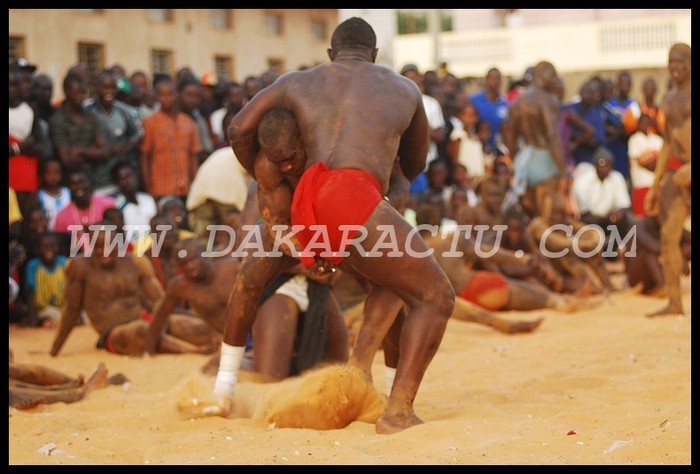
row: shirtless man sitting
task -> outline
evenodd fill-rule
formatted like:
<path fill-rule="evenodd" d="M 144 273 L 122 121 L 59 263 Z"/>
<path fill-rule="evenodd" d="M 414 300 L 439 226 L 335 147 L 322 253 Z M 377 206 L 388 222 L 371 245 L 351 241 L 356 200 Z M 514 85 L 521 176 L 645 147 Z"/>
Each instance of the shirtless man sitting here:
<path fill-rule="evenodd" d="M 178 242 L 174 249 L 180 274 L 173 277 L 168 283 L 165 296 L 155 310 L 153 321 L 148 331 L 145 350 L 151 354 L 155 353 L 164 328 L 168 327 L 169 332 L 205 344 L 213 339 L 219 342 L 223 334 L 228 298 L 238 276 L 241 262 L 232 258 L 214 258 L 205 256 L 201 239 L 190 238 Z M 300 318 L 304 318 L 310 304 L 306 285 L 300 286 L 292 277 L 267 297 L 261 306 L 253 330 L 254 364 L 252 369 L 267 380 L 280 380 L 293 373 L 294 363 L 293 351 L 295 342 L 299 343 L 297 336 L 297 325 Z M 347 336 L 343 326 L 342 315 L 332 296 L 324 304 L 325 311 L 320 315 L 327 318 L 326 361 L 346 361 L 348 354 Z M 179 301 L 186 301 L 192 311 L 192 317 L 173 313 Z M 203 371 L 209 374 L 219 363 L 218 354 L 204 366 Z M 194 323 L 190 322 L 191 318 L 196 318 Z"/>
<path fill-rule="evenodd" d="M 51 356 L 57 356 L 74 327 L 80 320 L 81 312 L 85 311 L 90 323 L 100 336 L 96 347 L 106 349 L 110 352 L 138 357 L 143 353 L 150 317 L 149 310 L 155 306 L 164 295 L 148 259 L 128 254 L 119 256 L 115 247 L 106 246 L 106 239 L 112 240 L 116 225 L 104 221 L 91 229 L 91 235 L 94 239 L 90 256 L 77 256 L 67 264 L 65 280 L 66 305 L 50 352 Z M 160 353 L 210 353 L 217 349 L 215 345 L 196 345 L 166 333 L 158 341 L 156 351 Z M 150 307 L 143 308 L 140 297 L 142 290 Z"/>

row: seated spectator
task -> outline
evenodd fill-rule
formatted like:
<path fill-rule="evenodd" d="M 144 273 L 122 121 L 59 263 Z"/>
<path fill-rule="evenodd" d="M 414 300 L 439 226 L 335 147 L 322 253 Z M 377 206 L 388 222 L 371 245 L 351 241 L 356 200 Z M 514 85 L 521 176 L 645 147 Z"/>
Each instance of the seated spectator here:
<path fill-rule="evenodd" d="M 56 157 L 40 162 L 39 169 L 40 187 L 37 192 L 37 196 L 41 207 L 44 210 L 48 220 L 48 229 L 52 232 L 55 228 L 56 216 L 62 210 L 71 202 L 71 196 L 70 191 L 67 186 L 62 186 L 63 174 L 62 163 Z"/>
<path fill-rule="evenodd" d="M 189 226 L 205 244 L 209 240 L 208 225 L 229 225 L 236 233 L 240 228 L 240 214 L 245 205 L 249 186 L 251 178 L 236 158 L 232 148 L 228 146 L 214 151 L 202 164 L 198 170 L 192 183 L 186 202 L 186 208 L 188 212 Z M 225 232 L 217 232 L 214 238 L 227 240 L 215 242 L 215 247 L 227 248 L 228 236 Z M 224 122 L 225 129 L 233 115 L 226 115 Z"/>
<path fill-rule="evenodd" d="M 470 176 L 474 179 L 479 181 L 486 175 L 486 167 L 483 152 L 483 146 L 477 135 L 475 126 L 478 121 L 478 113 L 476 108 L 472 103 L 467 103 L 461 107 L 456 116 L 457 120 L 453 120 L 454 125 L 447 144 L 447 152 L 454 165 L 459 164 L 465 166 Z"/>
<path fill-rule="evenodd" d="M 611 152 L 604 147 L 599 147 L 594 154 L 594 164 L 581 163 L 575 168 L 572 190 L 581 213 L 581 221 L 585 223 L 600 226 L 607 236 L 611 231 L 610 226 L 616 227 L 620 236 L 624 237 L 629 229 L 629 213 L 631 205 L 629 194 L 625 180 L 621 173 L 612 169 L 614 157 Z"/>
<path fill-rule="evenodd" d="M 150 233 L 150 219 L 157 214 L 157 206 L 153 197 L 147 193 L 138 191 L 137 172 L 134 166 L 128 161 L 120 161 L 115 163 L 111 171 L 112 179 L 118 190 L 112 195 L 116 206 L 123 214 L 123 219 L 130 242 L 134 243 L 145 235 Z"/>
<path fill-rule="evenodd" d="M 434 208 L 439 212 L 441 219 L 445 219 L 449 217 L 449 206 L 451 194 L 451 190 L 447 184 L 447 165 L 442 160 L 433 160 L 428 166 L 427 176 L 428 182 L 428 188 L 418 196 L 417 203 L 418 209 L 422 208 L 426 206 Z"/>
<path fill-rule="evenodd" d="M 188 232 L 188 235 L 193 235 L 189 227 L 188 218 L 188 213 L 184 201 L 180 197 L 173 195 L 168 196 L 164 196 L 157 201 L 157 205 L 158 213 L 169 216 L 175 224 L 178 230 L 184 230 Z"/>
<path fill-rule="evenodd" d="M 542 215 L 532 218 L 528 224 L 527 231 L 535 241 L 540 243 L 540 248 L 542 252 L 565 278 L 570 277 L 579 280 L 575 294 L 583 296 L 593 293 L 615 290 L 604 264 L 600 242 L 604 237 L 601 233 L 591 229 L 581 233 L 586 224 L 571 217 L 566 211 L 566 201 L 560 192 L 558 199 L 553 199 L 551 203 L 551 210 L 546 208 Z M 586 257 L 582 258 L 581 253 L 585 253 Z M 553 227 L 560 224 L 565 227 Z"/>
<path fill-rule="evenodd" d="M 653 133 L 652 122 L 651 118 L 645 114 L 641 114 L 638 120 L 638 127 L 636 133 L 632 134 L 628 141 L 628 151 L 630 166 L 630 173 L 632 188 L 632 211 L 635 216 L 640 217 L 646 215 L 644 208 L 644 200 L 646 195 L 654 180 L 654 171 L 656 166 L 656 162 L 663 144 L 663 139 L 660 135 Z"/>
<path fill-rule="evenodd" d="M 56 232 L 68 234 L 71 240 L 70 251 L 71 257 L 77 252 L 84 249 L 84 245 L 88 244 L 84 239 L 81 245 L 81 237 L 90 225 L 102 221 L 104 211 L 111 207 L 117 207 L 113 197 L 97 195 L 93 193 L 87 172 L 81 169 L 69 171 L 67 178 L 68 187 L 71 193 L 71 203 L 57 214 L 55 228 Z"/>
<path fill-rule="evenodd" d="M 91 256 L 76 256 L 66 268 L 66 304 L 50 352 L 51 356 L 57 356 L 80 317 L 82 310 L 86 313 L 90 323 L 98 334 L 97 348 L 124 355 L 141 356 L 144 351 L 147 330 L 153 315 L 149 313 L 164 295 L 148 259 L 132 255 L 118 256 L 117 251 L 106 246 L 106 241 L 113 238 L 110 228 L 104 221 L 100 221 L 94 240 Z M 161 335 L 157 348 L 157 353 L 190 353 L 209 354 L 217 348 L 213 345 L 197 345 L 172 335 L 167 330 Z"/>
<path fill-rule="evenodd" d="M 65 301 L 64 292 L 66 257 L 58 254 L 58 242 L 56 236 L 50 233 L 42 233 L 38 239 L 38 252 L 39 256 L 28 261 L 26 266 L 25 277 L 29 306 L 29 315 L 30 321 L 49 328 L 57 326 L 61 316 L 61 311 Z"/>
<path fill-rule="evenodd" d="M 634 287 L 641 284 L 641 294 L 667 298 L 665 281 L 660 258 L 661 253 L 660 236 L 660 224 L 658 216 L 645 216 L 635 220 L 636 238 L 636 245 L 635 252 L 625 253 L 625 273 L 629 286 Z M 680 244 L 683 258 L 682 274 L 688 275 L 690 271 L 689 263 L 691 256 L 691 235 L 688 229 L 684 227 Z"/>
<path fill-rule="evenodd" d="M 124 255 L 128 253 L 133 253 L 134 246 L 131 240 L 129 240 L 132 232 L 126 232 L 124 227 L 125 225 L 124 214 L 119 208 L 109 208 L 104 211 L 104 220 L 116 226 L 115 233 L 119 255 Z"/>

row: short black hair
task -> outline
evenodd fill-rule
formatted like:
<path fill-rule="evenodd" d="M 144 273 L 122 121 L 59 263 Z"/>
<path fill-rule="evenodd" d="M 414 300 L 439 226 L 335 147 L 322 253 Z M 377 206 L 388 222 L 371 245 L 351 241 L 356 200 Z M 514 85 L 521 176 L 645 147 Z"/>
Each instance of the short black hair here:
<path fill-rule="evenodd" d="M 186 77 L 182 79 L 177 83 L 177 92 L 179 93 L 189 86 L 192 85 L 196 86 L 199 89 L 201 86 L 200 82 L 194 78 L 190 77 Z"/>
<path fill-rule="evenodd" d="M 376 35 L 372 27 L 364 19 L 357 17 L 352 17 L 339 24 L 333 33 L 331 39 L 331 48 L 336 51 L 347 49 L 363 48 L 372 49 L 376 48 Z"/>
<path fill-rule="evenodd" d="M 58 157 L 52 156 L 40 161 L 39 160 L 38 169 L 38 174 L 40 178 L 44 175 L 47 165 L 52 164 L 57 164 L 61 170 L 62 176 L 64 173 L 64 166 L 62 161 Z"/>
<path fill-rule="evenodd" d="M 69 88 L 72 83 L 76 83 L 84 87 L 87 87 L 87 82 L 81 77 L 74 73 L 68 73 L 65 77 L 63 83 L 63 89 L 64 93 L 67 92 Z"/>
<path fill-rule="evenodd" d="M 258 126 L 258 141 L 261 146 L 268 147 L 273 146 L 281 138 L 288 137 L 287 133 L 292 135 L 299 134 L 296 120 L 293 114 L 285 109 L 277 108 L 266 113 L 261 120 Z M 284 136 L 279 132 L 285 131 Z"/>
<path fill-rule="evenodd" d="M 111 179 L 114 184 L 117 184 L 118 180 L 118 175 L 121 170 L 125 168 L 128 168 L 135 172 L 136 172 L 134 165 L 125 159 L 121 159 L 114 163 L 111 168 L 110 173 Z"/>

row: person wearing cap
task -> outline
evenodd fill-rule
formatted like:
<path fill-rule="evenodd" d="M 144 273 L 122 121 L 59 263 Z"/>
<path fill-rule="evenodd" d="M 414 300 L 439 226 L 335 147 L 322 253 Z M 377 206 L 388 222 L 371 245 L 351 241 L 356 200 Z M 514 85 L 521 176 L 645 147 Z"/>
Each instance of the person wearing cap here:
<path fill-rule="evenodd" d="M 35 65 L 30 65 L 26 60 L 21 59 L 10 63 L 8 88 L 9 122 L 9 185 L 16 191 L 21 211 L 25 212 L 31 207 L 39 204 L 34 192 L 39 188 L 38 169 L 38 162 L 45 150 L 46 137 L 40 123 L 40 117 L 28 101 L 31 92 L 32 82 L 31 76 L 36 69 Z"/>
<path fill-rule="evenodd" d="M 226 84 L 219 80 L 218 74 L 214 72 L 208 71 L 203 73 L 200 79 L 201 89 L 201 97 L 199 109 L 202 116 L 207 120 L 209 120 L 212 113 L 221 106 L 217 89 Z"/>

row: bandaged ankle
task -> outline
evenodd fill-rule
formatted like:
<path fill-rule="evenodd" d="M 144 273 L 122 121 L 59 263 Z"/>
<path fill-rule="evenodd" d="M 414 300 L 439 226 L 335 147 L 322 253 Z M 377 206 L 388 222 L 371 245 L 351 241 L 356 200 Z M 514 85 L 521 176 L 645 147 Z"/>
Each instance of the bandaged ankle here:
<path fill-rule="evenodd" d="M 385 375 L 385 379 L 386 391 L 387 395 L 390 395 L 393 386 L 394 380 L 396 373 L 396 368 L 392 368 L 387 366 L 386 365 L 384 369 Z"/>
<path fill-rule="evenodd" d="M 232 346 L 222 342 L 219 370 L 217 374 L 214 390 L 215 394 L 220 395 L 231 395 L 237 382 L 237 375 L 239 371 L 245 348 L 242 346 Z"/>

